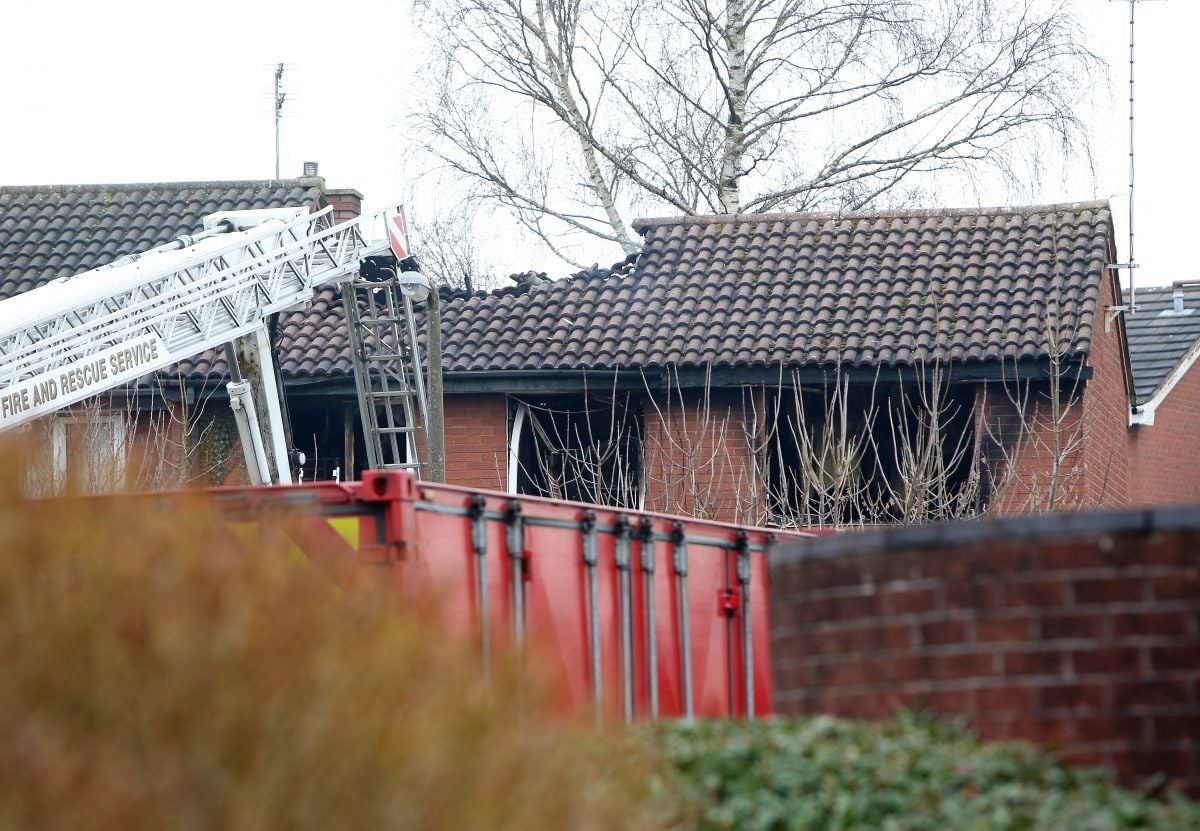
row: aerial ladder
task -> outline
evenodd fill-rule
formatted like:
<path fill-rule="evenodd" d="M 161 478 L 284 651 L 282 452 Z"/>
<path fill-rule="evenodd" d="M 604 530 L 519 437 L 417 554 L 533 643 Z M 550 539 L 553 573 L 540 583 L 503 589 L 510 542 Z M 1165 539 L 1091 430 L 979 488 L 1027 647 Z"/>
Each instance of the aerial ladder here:
<path fill-rule="evenodd" d="M 420 469 L 418 438 L 426 409 L 412 299 L 429 285 L 412 267 L 401 205 L 391 207 L 332 226 L 330 208 L 312 213 L 303 208 L 221 212 L 205 217 L 201 231 L 71 277 L 61 278 L 0 303 L 0 431 L 12 429 L 211 350 L 224 347 L 230 374 L 227 388 L 252 484 L 292 482 L 281 397 L 267 325 L 272 314 L 305 308 L 319 285 L 339 283 L 345 304 L 360 407 L 371 467 Z M 250 343 L 262 373 L 261 391 L 268 419 L 271 465 L 250 382 L 242 377 L 233 342 Z M 403 265 L 391 269 L 390 249 Z"/>

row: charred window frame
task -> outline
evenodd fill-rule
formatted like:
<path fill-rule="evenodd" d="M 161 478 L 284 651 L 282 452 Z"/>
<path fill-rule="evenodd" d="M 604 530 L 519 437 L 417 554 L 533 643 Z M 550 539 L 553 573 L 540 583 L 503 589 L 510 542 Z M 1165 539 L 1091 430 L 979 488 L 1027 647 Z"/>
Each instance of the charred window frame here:
<path fill-rule="evenodd" d="M 528 396 L 510 399 L 509 490 L 516 493 L 634 509 L 643 505 L 643 412 L 640 397 L 630 392 L 605 395 Z"/>
<path fill-rule="evenodd" d="M 304 481 L 358 480 L 367 468 L 364 437 L 357 399 L 348 397 L 324 396 L 295 396 L 290 406 L 292 444 L 305 454 L 306 460 L 301 469 Z M 403 447 L 407 459 L 407 443 Z"/>

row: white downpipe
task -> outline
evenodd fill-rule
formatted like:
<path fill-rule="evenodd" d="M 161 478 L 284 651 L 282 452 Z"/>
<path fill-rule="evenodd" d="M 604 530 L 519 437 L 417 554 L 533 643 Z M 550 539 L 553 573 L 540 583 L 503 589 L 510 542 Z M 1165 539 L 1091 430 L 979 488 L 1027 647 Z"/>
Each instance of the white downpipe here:
<path fill-rule="evenodd" d="M 266 326 L 261 326 L 253 331 L 254 344 L 258 355 L 266 410 L 268 414 L 271 439 L 276 471 L 275 481 L 279 484 L 292 484 L 289 455 L 283 426 L 282 409 L 277 382 L 274 358 Z"/>
<path fill-rule="evenodd" d="M 229 381 L 227 387 L 231 408 L 233 412 L 245 458 L 248 477 L 253 485 L 270 484 L 270 473 L 261 431 L 256 414 L 250 383 L 246 381 Z"/>
<path fill-rule="evenodd" d="M 519 477 L 519 450 L 521 437 L 527 415 L 527 405 L 519 404 L 514 416 L 509 445 L 507 473 L 507 489 L 509 493 L 517 493 Z"/>

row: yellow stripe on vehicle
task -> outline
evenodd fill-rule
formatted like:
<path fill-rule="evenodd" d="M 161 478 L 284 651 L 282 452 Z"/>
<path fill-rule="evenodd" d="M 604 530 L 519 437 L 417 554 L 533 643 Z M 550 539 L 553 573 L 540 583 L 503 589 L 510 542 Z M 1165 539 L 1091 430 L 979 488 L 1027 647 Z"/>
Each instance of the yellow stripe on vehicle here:
<path fill-rule="evenodd" d="M 360 543 L 360 519 L 357 517 L 342 517 L 344 518 L 330 519 L 326 521 L 340 537 L 341 536 L 354 551 L 358 551 Z"/>

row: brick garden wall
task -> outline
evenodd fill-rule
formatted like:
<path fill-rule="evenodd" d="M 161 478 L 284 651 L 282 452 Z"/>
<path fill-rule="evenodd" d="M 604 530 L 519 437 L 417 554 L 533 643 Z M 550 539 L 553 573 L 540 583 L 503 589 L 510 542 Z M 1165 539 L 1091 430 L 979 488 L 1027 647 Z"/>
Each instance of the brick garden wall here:
<path fill-rule="evenodd" d="M 1162 771 L 1172 783 L 1200 793 L 1200 508 L 1172 508 L 1138 512 L 1083 513 L 891 530 L 807 541 L 777 552 L 771 567 L 772 640 L 777 710 L 788 714 L 826 713 L 859 718 L 885 717 L 899 708 L 925 707 L 947 716 L 961 716 L 988 738 L 1024 738 L 1057 747 L 1069 762 L 1112 766 L 1125 781 L 1136 782 Z"/>

